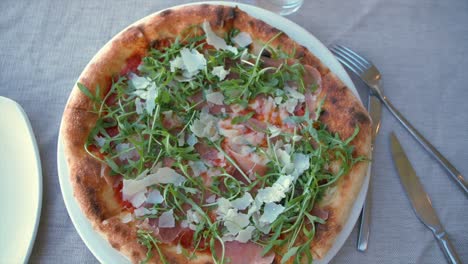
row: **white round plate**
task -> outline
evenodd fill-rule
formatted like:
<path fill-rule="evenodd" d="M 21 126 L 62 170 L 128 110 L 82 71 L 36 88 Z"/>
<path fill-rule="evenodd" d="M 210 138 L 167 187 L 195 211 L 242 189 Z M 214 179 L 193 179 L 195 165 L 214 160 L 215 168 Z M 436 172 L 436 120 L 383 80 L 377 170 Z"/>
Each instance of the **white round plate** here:
<path fill-rule="evenodd" d="M 4 124 L 0 128 L 0 170 L 1 174 L 0 195 L 0 212 L 2 213 L 0 229 L 0 263 L 27 263 L 34 244 L 40 218 L 42 199 L 42 174 L 40 156 L 34 134 L 31 125 L 24 109 L 16 102 L 8 98 L 0 96 L 0 123 Z"/>
<path fill-rule="evenodd" d="M 57 155 L 59 179 L 62 193 L 68 212 L 74 225 L 82 239 L 97 259 L 102 263 L 129 263 L 129 260 L 112 247 L 107 241 L 93 229 L 90 223 L 80 209 L 78 204 L 74 198 L 73 192 L 69 178 L 69 173 L 63 149 L 61 136 L 59 133 Z M 182 5 L 177 7 L 194 5 L 198 5 L 203 3 L 212 4 L 219 4 L 233 6 L 237 6 L 254 17 L 262 20 L 286 33 L 293 39 L 308 49 L 317 57 L 349 87 L 359 99 L 359 96 L 353 83 L 346 72 L 341 65 L 324 45 L 308 31 L 291 21 L 283 17 L 271 12 L 258 7 L 238 3 L 218 1 L 214 2 L 201 2 Z M 348 220 L 332 247 L 326 256 L 321 260 L 313 261 L 317 264 L 324 264 L 329 262 L 336 254 L 345 242 L 352 230 L 360 214 L 368 188 L 370 167 L 363 185 L 355 202 Z"/>

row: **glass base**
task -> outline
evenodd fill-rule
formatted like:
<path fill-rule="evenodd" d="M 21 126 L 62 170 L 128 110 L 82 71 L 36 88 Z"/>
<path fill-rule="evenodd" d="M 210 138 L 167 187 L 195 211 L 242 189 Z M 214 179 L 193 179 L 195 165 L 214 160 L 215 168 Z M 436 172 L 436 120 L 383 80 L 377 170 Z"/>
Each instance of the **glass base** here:
<path fill-rule="evenodd" d="M 302 6 L 303 2 L 303 0 L 256 0 L 256 4 L 261 7 L 284 16 L 291 14 L 295 12 Z"/>

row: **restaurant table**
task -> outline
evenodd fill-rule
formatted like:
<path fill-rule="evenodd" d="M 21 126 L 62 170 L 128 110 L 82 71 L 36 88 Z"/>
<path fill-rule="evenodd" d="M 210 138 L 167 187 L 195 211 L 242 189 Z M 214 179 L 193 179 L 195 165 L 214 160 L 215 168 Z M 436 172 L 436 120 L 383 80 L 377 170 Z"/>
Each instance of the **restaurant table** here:
<path fill-rule="evenodd" d="M 468 1 L 462 0 L 439 1 L 433 0 L 361 0 L 353 1 L 331 0 L 305 0 L 301 10 L 287 17 L 314 35 L 326 45 L 337 43 L 345 44 L 371 59 L 382 72 L 386 94 L 396 107 L 468 178 Z M 0 5 L 0 95 L 14 99 L 22 105 L 30 119 L 37 141 L 42 161 L 43 195 L 41 218 L 35 243 L 30 259 L 30 263 L 93 263 L 98 262 L 76 232 L 65 207 L 58 180 L 56 160 L 57 139 L 62 113 L 70 91 L 82 70 L 95 53 L 113 36 L 132 22 L 161 9 L 191 1 L 131 0 L 120 1 L 70 0 L 33 1 L 1 0 Z M 398 135 L 438 214 L 462 260 L 468 264 L 468 199 L 437 162 L 410 136 L 387 110 L 383 109 L 381 133 L 378 135 L 372 169 L 374 176 L 370 192 L 372 196 L 372 220 L 369 249 L 364 254 L 356 250 L 356 227 L 331 263 L 444 263 L 445 259 L 431 232 L 418 221 L 402 188 L 390 154 L 389 135 L 392 130 Z"/>

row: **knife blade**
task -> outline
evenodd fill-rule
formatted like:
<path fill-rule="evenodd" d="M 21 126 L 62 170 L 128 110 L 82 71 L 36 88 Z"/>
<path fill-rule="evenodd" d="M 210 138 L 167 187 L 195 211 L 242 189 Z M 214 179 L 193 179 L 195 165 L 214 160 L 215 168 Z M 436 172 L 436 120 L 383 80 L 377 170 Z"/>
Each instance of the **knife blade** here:
<path fill-rule="evenodd" d="M 428 195 L 421 184 L 418 177 L 395 134 L 392 132 L 390 136 L 391 138 L 391 147 L 393 159 L 397 169 L 403 187 L 411 203 L 413 209 L 416 215 L 421 222 L 432 231 L 437 241 L 449 263 L 461 263 L 459 257 L 449 239 L 447 234 L 442 225 L 432 205 L 432 203 Z"/>
<path fill-rule="evenodd" d="M 362 209 L 358 234 L 357 249 L 362 252 L 366 251 L 368 247 L 369 241 L 370 230 L 371 208 L 371 193 L 370 191 L 371 181 L 369 181 L 369 189 L 367 193 L 366 199 Z M 381 110 L 382 106 L 380 100 L 371 94 L 369 89 L 368 91 L 368 103 L 367 108 L 372 120 L 371 135 L 371 141 L 372 149 L 371 153 L 374 153 L 375 149 L 375 140 L 380 128 L 381 120 Z"/>

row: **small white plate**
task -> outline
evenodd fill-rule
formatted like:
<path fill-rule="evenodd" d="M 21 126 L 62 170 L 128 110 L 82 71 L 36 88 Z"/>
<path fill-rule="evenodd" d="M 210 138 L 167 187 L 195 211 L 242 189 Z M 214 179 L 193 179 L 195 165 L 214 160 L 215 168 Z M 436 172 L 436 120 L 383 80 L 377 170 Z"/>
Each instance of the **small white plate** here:
<path fill-rule="evenodd" d="M 344 69 L 341 65 L 324 45 L 310 33 L 303 28 L 291 21 L 283 17 L 269 11 L 254 6 L 238 3 L 217 1 L 204 2 L 187 4 L 182 6 L 198 5 L 202 3 L 213 4 L 219 4 L 231 6 L 237 6 L 251 15 L 266 22 L 271 25 L 285 32 L 293 39 L 310 50 L 315 55 L 351 89 L 355 95 L 359 98 L 357 91 L 353 83 Z M 59 134 L 58 147 L 58 166 L 59 178 L 65 203 L 71 218 L 79 234 L 87 246 L 98 260 L 103 263 L 129 263 L 129 260 L 112 247 L 107 241 L 94 231 L 90 223 L 81 211 L 76 201 L 73 196 L 73 192 L 69 178 L 69 173 L 64 154 L 61 138 Z M 313 261 L 317 264 L 324 264 L 329 262 L 336 254 L 345 242 L 352 230 L 360 214 L 364 202 L 368 187 L 369 179 L 369 170 L 360 192 L 354 204 L 349 218 L 328 254 L 321 260 Z"/>
<path fill-rule="evenodd" d="M 10 99 L 0 96 L 0 170 L 1 174 L 0 195 L 0 209 L 1 215 L 0 234 L 0 258 L 7 263 L 26 263 L 33 248 L 40 216 L 42 197 L 42 176 L 40 158 L 34 134 L 26 114 L 19 104 Z"/>

